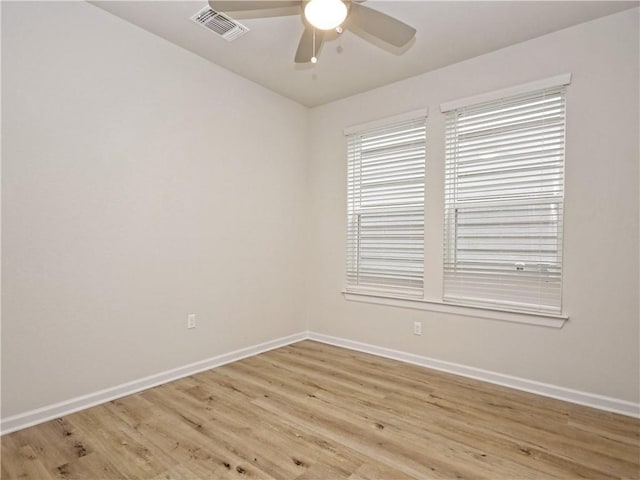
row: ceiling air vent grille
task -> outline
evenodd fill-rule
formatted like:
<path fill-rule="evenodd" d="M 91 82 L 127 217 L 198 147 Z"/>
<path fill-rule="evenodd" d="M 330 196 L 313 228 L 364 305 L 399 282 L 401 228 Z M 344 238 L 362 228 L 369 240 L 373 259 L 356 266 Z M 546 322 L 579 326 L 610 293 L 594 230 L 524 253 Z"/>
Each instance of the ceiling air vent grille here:
<path fill-rule="evenodd" d="M 228 41 L 235 40 L 249 31 L 247 27 L 243 25 L 223 14 L 213 10 L 207 5 L 189 19 L 206 29 L 212 31 Z"/>

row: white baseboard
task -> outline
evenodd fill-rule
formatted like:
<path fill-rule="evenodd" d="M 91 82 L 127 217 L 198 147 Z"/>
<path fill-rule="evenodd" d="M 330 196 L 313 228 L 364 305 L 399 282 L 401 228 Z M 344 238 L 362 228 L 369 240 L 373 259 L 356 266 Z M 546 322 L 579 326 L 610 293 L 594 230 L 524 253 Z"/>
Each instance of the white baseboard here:
<path fill-rule="evenodd" d="M 640 404 L 618 399 L 521 378 L 409 353 L 313 332 L 303 332 L 244 348 L 113 387 L 2 419 L 0 423 L 0 430 L 2 435 L 26 428 L 156 386 L 277 348 L 307 339 L 417 365 L 553 398 L 633 417 L 640 418 Z"/>
<path fill-rule="evenodd" d="M 487 382 L 569 402 L 637 418 L 640 418 L 640 404 L 601 395 L 571 389 L 481 369 L 377 346 L 346 339 L 312 332 L 308 332 L 308 338 L 320 342 L 396 360 Z"/>
<path fill-rule="evenodd" d="M 2 419 L 0 425 L 0 430 L 2 435 L 13 432 L 116 399 L 150 388 L 245 358 L 309 338 L 306 332 L 296 334 L 244 348 L 156 374 L 109 388 L 61 402 Z"/>

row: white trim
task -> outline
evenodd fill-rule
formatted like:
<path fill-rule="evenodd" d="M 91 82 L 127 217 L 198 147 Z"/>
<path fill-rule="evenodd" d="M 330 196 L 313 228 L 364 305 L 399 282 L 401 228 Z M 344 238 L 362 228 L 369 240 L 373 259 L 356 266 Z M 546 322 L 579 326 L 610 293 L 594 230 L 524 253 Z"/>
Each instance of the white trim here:
<path fill-rule="evenodd" d="M 200 372 L 307 339 L 425 367 L 561 400 L 633 417 L 640 418 L 640 404 L 614 398 L 562 387 L 427 357 L 309 331 L 295 334 L 241 349 L 113 387 L 2 419 L 1 424 L 1 434 L 3 435 L 67 415 L 125 396 Z"/>
<path fill-rule="evenodd" d="M 404 308 L 414 309 L 479 318 L 557 328 L 562 328 L 569 317 L 564 315 L 559 315 L 543 313 L 531 313 L 512 310 L 494 309 L 487 307 L 483 307 L 456 305 L 432 300 L 400 298 L 373 293 L 358 293 L 350 291 L 343 291 L 344 298 L 349 301 L 368 303 Z"/>
<path fill-rule="evenodd" d="M 136 380 L 33 410 L 9 417 L 1 419 L 0 429 L 2 435 L 32 426 L 82 410 L 153 387 L 252 356 L 277 348 L 291 344 L 308 338 L 306 331 L 247 347 L 159 373 Z"/>
<path fill-rule="evenodd" d="M 348 300 L 355 300 L 356 299 L 346 297 L 348 294 L 400 299 L 414 300 L 419 301 L 423 299 L 424 293 L 422 288 L 416 288 L 412 289 L 408 288 L 403 289 L 399 287 L 395 289 L 370 286 L 355 285 L 353 286 L 346 286 L 342 292 L 345 296 Z"/>
<path fill-rule="evenodd" d="M 503 98 L 529 93 L 547 88 L 557 87 L 571 83 L 571 73 L 566 73 L 552 77 L 494 91 L 458 99 L 444 102 L 439 106 L 442 113 L 469 106 L 497 100 Z"/>
<path fill-rule="evenodd" d="M 406 121 L 422 118 L 426 118 L 428 115 L 428 109 L 426 106 L 425 108 L 403 113 L 394 116 L 376 120 L 362 124 L 347 127 L 342 131 L 345 136 L 361 132 L 386 126 Z"/>
<path fill-rule="evenodd" d="M 572 389 L 477 368 L 386 348 L 313 332 L 308 332 L 308 338 L 315 341 L 395 360 L 470 378 L 527 392 L 557 399 L 602 410 L 616 413 L 640 419 L 640 403 L 636 403 L 614 398 Z"/>

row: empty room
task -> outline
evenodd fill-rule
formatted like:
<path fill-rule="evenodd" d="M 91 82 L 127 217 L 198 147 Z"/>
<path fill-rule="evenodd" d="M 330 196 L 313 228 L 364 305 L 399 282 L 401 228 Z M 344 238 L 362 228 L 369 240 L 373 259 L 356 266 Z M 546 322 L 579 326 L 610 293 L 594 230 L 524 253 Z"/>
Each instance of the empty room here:
<path fill-rule="evenodd" d="M 2 1 L 1 6 L 1 475 L 3 479 L 317 479 L 384 480 L 417 479 L 640 479 L 640 1 L 378 1 L 374 0 L 210 1 Z"/>

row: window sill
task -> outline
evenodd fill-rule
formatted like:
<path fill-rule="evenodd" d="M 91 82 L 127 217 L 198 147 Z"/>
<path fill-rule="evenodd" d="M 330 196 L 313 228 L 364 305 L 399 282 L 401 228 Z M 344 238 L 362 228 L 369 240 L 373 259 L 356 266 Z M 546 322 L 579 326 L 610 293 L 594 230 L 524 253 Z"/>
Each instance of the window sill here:
<path fill-rule="evenodd" d="M 540 313 L 532 313 L 477 307 L 460 306 L 436 301 L 392 297 L 379 294 L 367 293 L 357 293 L 350 291 L 343 291 L 344 298 L 349 301 L 353 301 L 428 311 L 494 320 L 557 328 L 562 328 L 569 316 Z"/>

